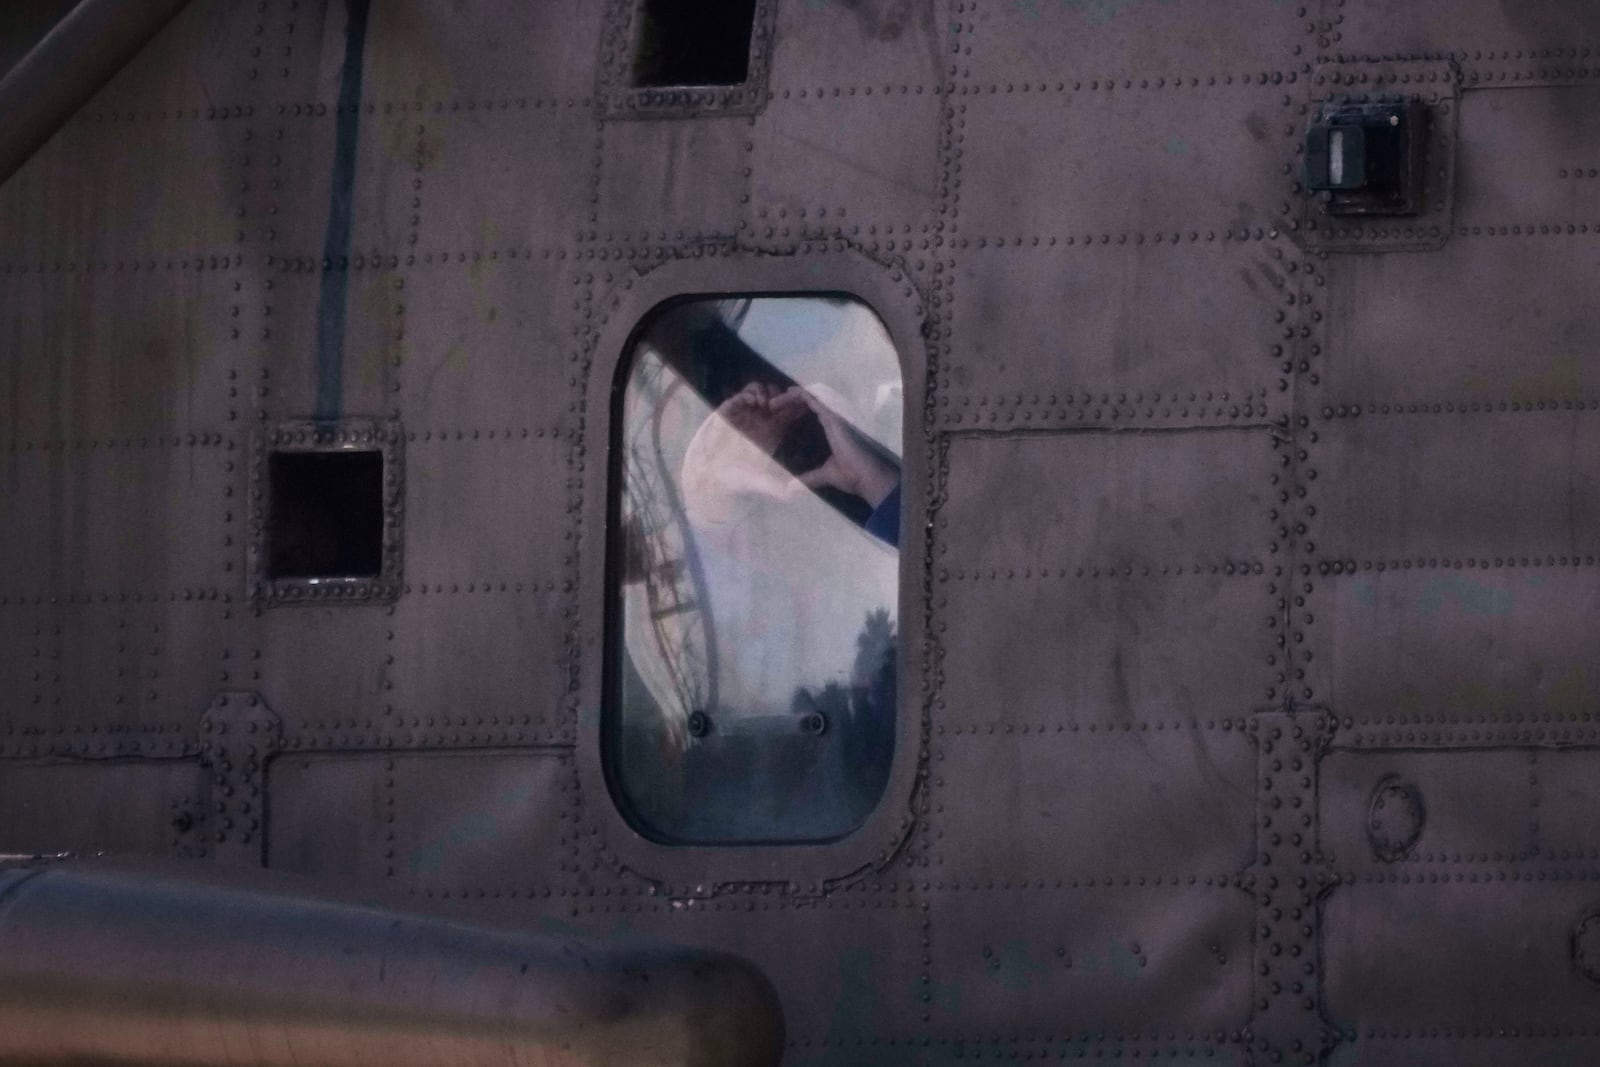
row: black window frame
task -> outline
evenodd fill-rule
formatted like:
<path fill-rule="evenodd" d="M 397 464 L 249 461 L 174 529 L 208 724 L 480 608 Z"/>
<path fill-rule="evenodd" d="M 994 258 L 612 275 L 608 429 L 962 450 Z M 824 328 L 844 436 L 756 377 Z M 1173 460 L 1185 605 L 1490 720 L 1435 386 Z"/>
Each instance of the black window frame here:
<path fill-rule="evenodd" d="M 754 114 L 767 103 L 774 23 L 777 0 L 756 0 L 746 77 L 742 82 L 729 85 L 634 85 L 633 77 L 644 0 L 610 0 L 604 24 L 599 70 L 599 104 L 601 112 L 610 119 Z"/>
<path fill-rule="evenodd" d="M 308 604 L 325 605 L 338 604 L 355 605 L 393 602 L 401 592 L 404 465 L 403 433 L 396 419 L 346 418 L 326 421 L 294 420 L 277 422 L 263 427 L 254 438 L 250 494 L 250 536 L 247 568 L 250 597 L 261 608 Z M 276 576 L 271 569 L 272 457 L 277 453 L 377 452 L 381 458 L 382 519 L 378 573 L 368 575 Z"/>

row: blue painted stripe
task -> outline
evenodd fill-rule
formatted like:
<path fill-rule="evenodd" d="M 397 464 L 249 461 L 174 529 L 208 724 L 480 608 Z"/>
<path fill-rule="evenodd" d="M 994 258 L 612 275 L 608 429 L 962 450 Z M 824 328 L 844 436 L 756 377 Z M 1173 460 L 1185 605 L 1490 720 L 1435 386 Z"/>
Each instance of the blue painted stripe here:
<path fill-rule="evenodd" d="M 335 420 L 341 416 L 342 400 L 343 354 L 349 271 L 336 269 L 340 259 L 348 256 L 352 229 L 352 205 L 362 89 L 364 49 L 370 0 L 346 0 L 347 16 L 345 48 L 336 121 L 336 145 L 330 184 L 330 204 L 322 259 L 330 266 L 322 273 L 317 326 L 317 383 L 315 417 L 319 420 Z"/>

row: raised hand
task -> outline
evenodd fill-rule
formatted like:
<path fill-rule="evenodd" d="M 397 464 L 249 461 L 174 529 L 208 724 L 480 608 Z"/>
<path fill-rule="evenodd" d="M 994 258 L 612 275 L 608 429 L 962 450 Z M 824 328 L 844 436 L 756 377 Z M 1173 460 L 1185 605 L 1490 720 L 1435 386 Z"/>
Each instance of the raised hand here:
<path fill-rule="evenodd" d="M 774 455 L 790 427 L 809 412 L 805 402 L 794 394 L 795 389 L 783 390 L 769 383 L 752 382 L 721 404 L 716 412 L 768 456 Z"/>
<path fill-rule="evenodd" d="M 817 417 L 823 428 L 830 451 L 830 457 L 818 467 L 797 476 L 802 483 L 811 489 L 834 488 L 861 498 L 874 509 L 899 485 L 900 470 L 875 449 L 845 420 L 806 390 L 795 385 L 782 394 L 775 403 L 782 403 L 784 412 L 797 403 Z"/>

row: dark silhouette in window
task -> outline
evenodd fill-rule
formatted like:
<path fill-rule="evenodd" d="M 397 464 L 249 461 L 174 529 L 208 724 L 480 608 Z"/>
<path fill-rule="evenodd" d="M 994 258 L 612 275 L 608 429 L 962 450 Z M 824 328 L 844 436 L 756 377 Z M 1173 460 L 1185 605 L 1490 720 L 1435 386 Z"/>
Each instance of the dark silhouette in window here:
<path fill-rule="evenodd" d="M 383 523 L 383 462 L 381 452 L 352 450 L 321 452 L 275 452 L 269 458 L 268 572 L 271 578 L 376 577 L 381 571 Z"/>
<path fill-rule="evenodd" d="M 756 0 L 643 0 L 635 44 L 632 84 L 637 87 L 726 85 L 742 84 L 747 78 Z"/>

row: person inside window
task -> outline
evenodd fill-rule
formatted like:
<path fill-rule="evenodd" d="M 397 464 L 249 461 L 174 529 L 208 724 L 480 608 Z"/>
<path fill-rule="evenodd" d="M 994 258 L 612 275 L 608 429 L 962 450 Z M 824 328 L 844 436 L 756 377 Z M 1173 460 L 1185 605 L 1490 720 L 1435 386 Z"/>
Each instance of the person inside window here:
<path fill-rule="evenodd" d="M 863 528 L 891 548 L 898 545 L 900 509 L 900 469 L 897 462 L 817 396 L 832 391 L 820 386 L 811 391 L 796 385 L 784 389 L 768 382 L 752 382 L 720 405 L 701 433 L 707 441 L 718 435 L 718 420 L 753 444 L 761 459 L 777 460 L 785 439 L 810 416 L 820 425 L 828 454 L 818 465 L 794 474 L 794 482 L 812 491 L 833 490 L 860 500 L 869 510 Z M 686 472 L 693 464 L 712 463 L 728 469 L 749 461 L 722 436 L 717 446 L 704 446 L 698 455 L 693 444 L 685 463 Z M 749 488 L 779 497 L 791 494 L 795 486 L 757 476 L 745 481 Z"/>
<path fill-rule="evenodd" d="M 895 748 L 903 398 L 898 361 L 881 322 L 861 303 L 836 297 L 689 300 L 667 306 L 642 326 L 621 396 L 617 571 L 619 637 L 615 703 L 608 713 L 608 762 L 634 824 L 669 841 L 829 841 L 857 827 L 883 794 Z"/>

